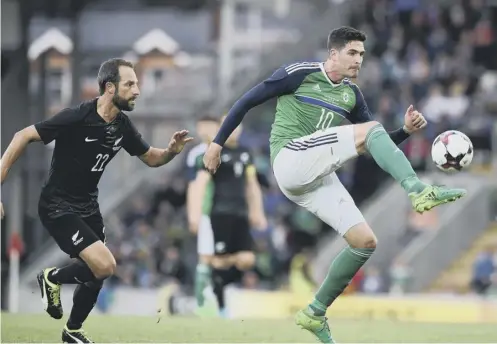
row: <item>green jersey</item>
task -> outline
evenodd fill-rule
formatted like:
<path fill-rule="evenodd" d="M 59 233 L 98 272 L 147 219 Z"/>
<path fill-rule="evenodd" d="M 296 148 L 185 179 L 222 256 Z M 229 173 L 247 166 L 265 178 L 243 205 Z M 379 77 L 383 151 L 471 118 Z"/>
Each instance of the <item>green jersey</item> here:
<path fill-rule="evenodd" d="M 275 71 L 273 75 L 246 93 L 231 109 L 226 120 L 214 141 L 222 145 L 232 131 L 250 109 L 272 98 L 277 98 L 277 103 L 275 119 L 271 129 L 270 144 L 271 162 L 285 145 L 294 139 L 309 135 L 317 131 L 344 124 L 368 122 L 372 119 L 363 97 L 357 85 L 346 79 L 337 84 L 331 81 L 325 71 L 323 62 L 300 62 L 281 67 Z"/>
<path fill-rule="evenodd" d="M 292 140 L 312 134 L 317 131 L 340 125 L 358 121 L 356 112 L 357 98 L 362 96 L 358 94 L 358 88 L 345 78 L 340 84 L 333 83 L 326 74 L 322 63 L 309 63 L 303 64 L 291 65 L 273 75 L 281 74 L 280 83 L 291 83 L 292 91 L 278 96 L 276 109 L 275 120 L 273 124 L 270 139 L 271 161 L 281 149 Z"/>
<path fill-rule="evenodd" d="M 239 99 L 230 110 L 214 141 L 214 142 L 222 146 L 233 131 L 241 122 L 245 114 L 252 108 L 272 98 L 277 98 L 276 114 L 271 133 L 270 140 L 271 161 L 273 161 L 280 150 L 291 141 L 312 134 L 317 131 L 346 124 L 354 124 L 372 121 L 373 119 L 362 94 L 358 87 L 348 79 L 344 79 L 338 84 L 331 81 L 327 75 L 322 62 L 300 62 L 281 67 L 275 71 L 273 75 L 250 90 Z M 407 138 L 408 134 L 401 128 L 390 133 L 390 137 L 398 145 Z M 317 140 L 301 148 L 305 149 L 325 143 Z"/>

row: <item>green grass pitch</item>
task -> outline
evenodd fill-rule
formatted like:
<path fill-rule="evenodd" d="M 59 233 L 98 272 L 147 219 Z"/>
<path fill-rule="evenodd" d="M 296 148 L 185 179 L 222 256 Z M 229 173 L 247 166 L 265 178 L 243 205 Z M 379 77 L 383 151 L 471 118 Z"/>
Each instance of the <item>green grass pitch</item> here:
<path fill-rule="evenodd" d="M 209 318 L 177 317 L 165 317 L 158 323 L 155 317 L 111 316 L 94 315 L 85 323 L 85 328 L 92 339 L 97 342 L 144 343 L 148 342 L 165 343 L 314 343 L 313 337 L 296 327 L 291 320 L 225 320 Z M 449 343 L 484 343 L 497 342 L 497 326 L 493 324 L 434 324 L 363 320 L 330 320 L 330 324 L 335 340 L 341 343 L 401 343 Z M 1 343 L 60 342 L 61 329 L 64 325 L 64 320 L 54 320 L 45 315 L 16 315 L 1 313 Z"/>

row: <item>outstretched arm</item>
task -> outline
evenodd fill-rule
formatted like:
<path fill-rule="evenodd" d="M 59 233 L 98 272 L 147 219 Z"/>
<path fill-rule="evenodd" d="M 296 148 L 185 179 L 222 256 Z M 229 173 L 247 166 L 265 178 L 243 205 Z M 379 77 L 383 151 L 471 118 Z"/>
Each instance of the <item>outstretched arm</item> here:
<path fill-rule="evenodd" d="M 233 106 L 228 113 L 219 131 L 207 151 L 204 157 L 204 162 L 207 169 L 212 173 L 216 170 L 220 162 L 219 157 L 222 147 L 231 134 L 242 121 L 248 111 L 272 98 L 293 92 L 307 75 L 310 69 L 303 69 L 295 70 L 284 67 L 282 67 L 274 72 L 272 76 L 254 87 L 241 97 Z"/>
<path fill-rule="evenodd" d="M 187 143 L 193 140 L 193 138 L 188 136 L 188 130 L 182 130 L 174 133 L 169 144 L 167 148 L 163 149 L 160 148 L 150 147 L 148 151 L 144 154 L 139 157 L 146 164 L 151 167 L 159 167 L 166 164 L 172 160 L 175 156 L 181 152 L 186 144 Z"/>
<path fill-rule="evenodd" d="M 172 152 L 166 148 L 167 149 L 163 149 L 154 147 L 150 147 L 148 151 L 144 154 L 138 157 L 148 166 L 151 167 L 159 167 L 164 165 L 171 161 L 177 154 Z"/>
<path fill-rule="evenodd" d="M 150 167 L 159 167 L 164 165 L 171 161 L 175 156 L 181 152 L 187 143 L 193 140 L 193 138 L 188 136 L 188 130 L 180 130 L 182 131 L 175 132 L 172 137 L 167 148 L 163 149 L 149 146 L 141 139 L 141 135 L 134 135 L 132 140 L 129 140 L 125 147 L 126 150 L 132 155 L 137 155 L 144 163 Z"/>
<path fill-rule="evenodd" d="M 251 109 L 265 102 L 270 99 L 278 96 L 284 93 L 286 85 L 284 79 L 278 80 L 273 80 L 271 78 L 257 85 L 242 96 L 233 106 L 228 113 L 219 130 L 213 142 L 221 146 L 223 146 L 225 142 L 231 134 L 238 126 L 242 121 L 247 112 Z"/>
<path fill-rule="evenodd" d="M 58 137 L 65 129 L 75 124 L 80 120 L 77 112 L 70 108 L 68 108 L 61 111 L 50 118 L 25 128 L 16 133 L 1 159 L 1 183 L 3 184 L 11 167 L 23 152 L 28 144 L 32 142 L 43 141 L 44 144 L 48 144 Z"/>
<path fill-rule="evenodd" d="M 1 184 L 3 185 L 4 181 L 5 181 L 9 171 L 13 165 L 22 154 L 29 143 L 38 141 L 42 140 L 39 134 L 34 125 L 32 125 L 17 132 L 14 136 L 12 140 L 1 159 Z"/>
<path fill-rule="evenodd" d="M 4 153 L 0 161 L 1 179 L 1 184 L 3 185 L 11 168 L 24 151 L 28 144 L 32 142 L 43 141 L 46 145 L 57 138 L 64 129 L 78 122 L 79 119 L 78 114 L 71 109 L 67 108 L 48 119 L 27 127 L 17 132 L 14 136 L 11 142 Z M 0 201 L 0 217 L 4 217 L 3 207 L 2 203 Z"/>

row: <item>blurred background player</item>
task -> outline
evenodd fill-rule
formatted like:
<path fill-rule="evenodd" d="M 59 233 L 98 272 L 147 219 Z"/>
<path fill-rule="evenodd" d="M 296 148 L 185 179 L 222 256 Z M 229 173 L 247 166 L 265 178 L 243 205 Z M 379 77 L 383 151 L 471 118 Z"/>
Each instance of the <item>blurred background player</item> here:
<path fill-rule="evenodd" d="M 196 137 L 200 142 L 188 151 L 186 162 L 187 172 L 189 182 L 188 187 L 187 196 L 193 189 L 193 182 L 196 178 L 196 165 L 195 165 L 197 157 L 204 154 L 209 144 L 212 140 L 217 132 L 219 128 L 219 119 L 211 116 L 206 116 L 199 118 L 196 124 Z"/>
<path fill-rule="evenodd" d="M 218 118 L 206 116 L 198 120 L 196 126 L 196 131 L 199 138 L 202 142 L 192 148 L 187 155 L 187 176 L 188 180 L 187 193 L 187 209 L 188 225 L 191 232 L 197 235 L 197 245 L 198 261 L 196 269 L 195 287 L 201 295 L 204 288 L 204 279 L 201 277 L 210 273 L 210 260 L 214 243 L 209 214 L 212 206 L 213 188 L 212 182 L 209 182 L 205 187 L 204 195 L 202 200 L 198 199 L 198 190 L 196 189 L 197 169 L 197 159 L 203 155 L 208 145 L 214 137 L 220 125 Z M 196 212 L 195 207 L 201 201 L 202 214 L 199 220 L 196 216 Z M 207 252 L 206 256 L 202 251 Z"/>
<path fill-rule="evenodd" d="M 196 164 L 198 170 L 195 185 L 195 194 L 192 198 L 194 203 L 191 208 L 192 212 L 191 216 L 193 223 L 200 223 L 202 216 L 202 208 L 209 185 L 213 185 L 213 195 L 210 216 L 210 226 L 206 223 L 199 226 L 198 240 L 199 245 L 198 250 L 202 259 L 200 264 L 197 268 L 195 291 L 198 305 L 202 306 L 204 302 L 203 292 L 212 280 L 215 294 L 217 298 L 221 315 L 225 315 L 224 287 L 238 278 L 240 271 L 246 271 L 252 268 L 255 263 L 254 245 L 250 230 L 252 226 L 260 230 L 266 229 L 267 221 L 264 213 L 262 195 L 255 167 L 250 152 L 239 145 L 238 140 L 243 129 L 240 125 L 233 132 L 228 139 L 222 153 L 223 165 L 214 176 L 203 168 L 203 156 L 198 156 Z"/>
<path fill-rule="evenodd" d="M 196 124 L 196 131 L 198 136 L 201 141 L 198 145 L 194 146 L 189 152 L 186 159 L 187 175 L 188 182 L 186 194 L 188 223 L 190 231 L 195 234 L 197 234 L 199 225 L 204 222 L 210 227 L 209 213 L 210 211 L 210 205 L 212 198 L 212 187 L 208 186 L 207 191 L 204 196 L 206 200 L 203 204 L 203 216 L 200 223 L 196 222 L 198 219 L 193 218 L 192 204 L 194 204 L 194 198 L 197 193 L 195 190 L 195 182 L 197 175 L 197 169 L 196 164 L 198 156 L 203 156 L 208 145 L 214 137 L 219 127 L 219 120 L 214 117 L 206 116 L 199 119 Z M 197 246 L 202 246 L 199 242 Z M 210 240 L 208 238 L 203 240 Z"/>

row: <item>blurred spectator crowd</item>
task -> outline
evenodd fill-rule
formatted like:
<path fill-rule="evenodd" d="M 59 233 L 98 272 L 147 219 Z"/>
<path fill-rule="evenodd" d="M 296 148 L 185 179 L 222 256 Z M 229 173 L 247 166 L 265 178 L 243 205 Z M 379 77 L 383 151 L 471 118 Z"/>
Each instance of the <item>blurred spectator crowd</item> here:
<path fill-rule="evenodd" d="M 430 2 L 425 8 L 420 6 L 420 1 L 396 0 L 370 0 L 364 2 L 364 8 L 356 10 L 351 17 L 351 25 L 367 32 L 366 49 L 368 53 L 358 82 L 364 93 L 371 111 L 379 121 L 392 128 L 402 125 L 405 109 L 412 103 L 425 115 L 430 124 L 427 129 L 409 141 L 403 148 L 417 169 L 424 170 L 433 138 L 438 134 L 449 129 L 458 129 L 470 135 L 476 149 L 491 150 L 490 135 L 493 121 L 497 118 L 497 104 L 493 98 L 497 87 L 497 7 L 492 7 L 479 0 L 463 1 Z"/>
<path fill-rule="evenodd" d="M 479 0 L 463 1 L 430 2 L 425 8 L 420 6 L 421 1 L 395 0 L 366 0 L 356 7 L 350 18 L 350 25 L 365 31 L 368 37 L 366 44 L 367 53 L 358 82 L 374 116 L 390 130 L 402 126 L 405 110 L 411 103 L 424 113 L 430 124 L 428 130 L 413 136 L 403 147 L 416 170 L 425 171 L 428 167 L 431 142 L 438 133 L 448 129 L 459 129 L 470 136 L 476 148 L 483 152 L 491 149 L 490 130 L 497 113 L 497 102 L 495 98 L 497 87 L 497 7 L 489 7 Z M 185 198 L 186 182 L 180 169 L 177 174 L 167 178 L 150 199 L 136 198 L 124 214 L 110 219 L 113 230 L 109 235 L 108 244 L 116 257 L 119 269 L 115 280 L 120 284 L 144 287 L 158 286 L 167 281 L 174 280 L 186 286 L 191 285 L 196 257 L 195 239 L 188 229 L 185 212 Z M 294 257 L 310 259 L 309 248 L 313 248 L 321 236 L 334 232 L 313 215 L 289 202 L 280 192 L 272 177 L 269 163 L 267 141 L 275 103 L 269 102 L 247 116 L 241 142 L 252 149 L 263 186 L 265 208 L 269 223 L 268 231 L 254 233 L 257 249 L 257 261 L 255 270 L 247 274 L 241 282 L 248 288 L 278 288 L 288 283 L 288 276 Z M 340 171 L 340 177 L 359 205 L 372 195 L 388 176 L 368 157 L 361 157 Z M 351 288 L 368 292 L 388 291 L 388 286 L 374 267 L 357 275 Z M 437 220 L 435 215 L 428 219 L 412 215 L 403 245 L 407 244 L 420 230 L 433 227 Z M 407 269 L 398 261 L 392 266 L 391 279 L 397 289 L 407 282 Z M 315 54 L 323 61 L 326 57 L 326 51 L 319 51 Z M 486 162 L 483 154 L 481 162 Z"/>

